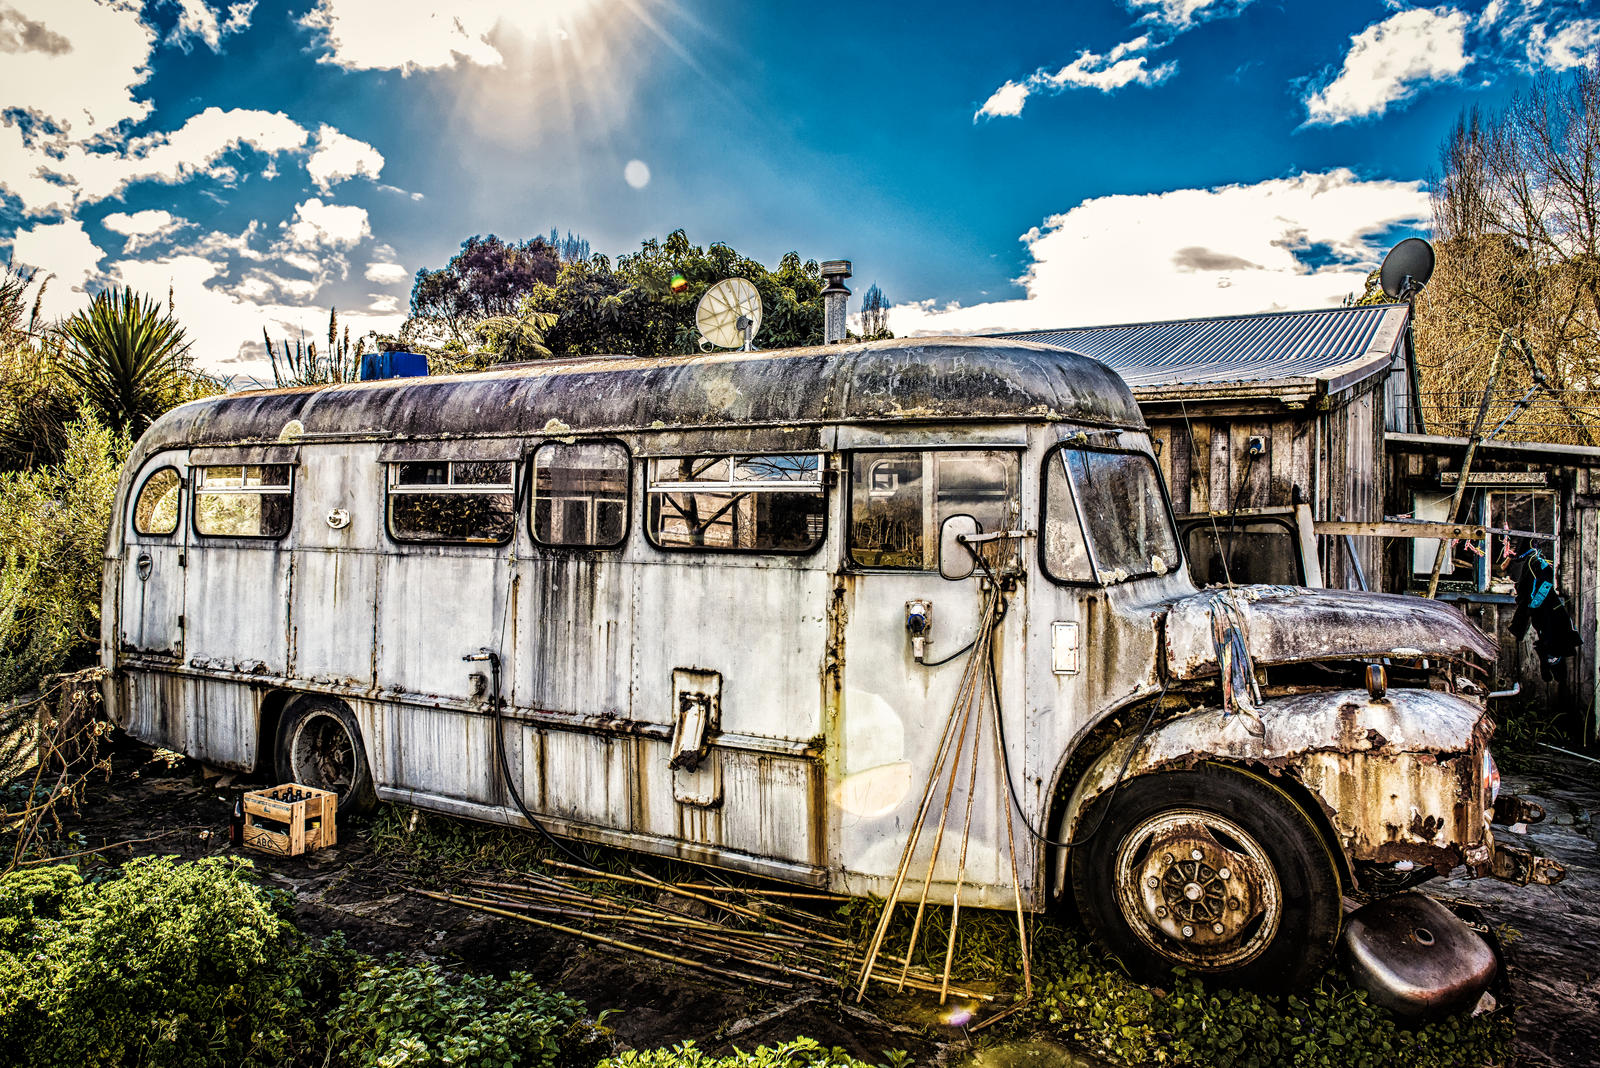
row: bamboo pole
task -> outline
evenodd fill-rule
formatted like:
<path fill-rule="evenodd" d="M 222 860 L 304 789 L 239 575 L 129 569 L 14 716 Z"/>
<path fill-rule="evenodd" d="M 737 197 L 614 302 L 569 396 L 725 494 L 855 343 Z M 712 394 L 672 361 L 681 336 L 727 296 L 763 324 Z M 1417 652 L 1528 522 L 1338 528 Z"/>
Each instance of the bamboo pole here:
<path fill-rule="evenodd" d="M 1503 358 L 1511 340 L 1511 332 L 1508 327 L 1503 332 L 1497 349 L 1490 366 L 1489 377 L 1466 450 L 1446 521 L 1453 522 L 1468 485 L 1468 477 L 1477 448 L 1483 439 L 1482 430 L 1492 399 L 1492 393 L 1498 379 Z M 1429 581 L 1426 598 L 1433 599 L 1437 592 L 1443 561 L 1450 542 L 1441 538 L 1438 543 Z"/>

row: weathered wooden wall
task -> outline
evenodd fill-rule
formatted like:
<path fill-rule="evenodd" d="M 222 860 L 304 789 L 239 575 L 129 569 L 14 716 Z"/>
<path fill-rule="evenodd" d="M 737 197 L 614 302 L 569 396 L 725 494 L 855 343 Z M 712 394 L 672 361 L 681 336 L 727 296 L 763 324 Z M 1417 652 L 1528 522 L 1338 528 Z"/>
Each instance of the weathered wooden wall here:
<path fill-rule="evenodd" d="M 1383 428 L 1384 385 L 1381 376 L 1352 389 L 1324 411 L 1216 413 L 1213 407 L 1196 403 L 1176 418 L 1167 412 L 1148 414 L 1176 513 L 1181 517 L 1242 510 L 1289 507 L 1298 487 L 1302 499 L 1312 504 L 1315 519 L 1382 520 L 1384 503 Z M 1341 541 L 1323 537 L 1321 547 L 1324 585 L 1336 588 L 1356 588 L 1359 582 Z M 1357 541 L 1357 555 L 1371 588 L 1379 588 L 1383 550 L 1373 539 Z M 1263 438 L 1265 453 L 1251 459 L 1247 452 L 1251 436 Z"/>

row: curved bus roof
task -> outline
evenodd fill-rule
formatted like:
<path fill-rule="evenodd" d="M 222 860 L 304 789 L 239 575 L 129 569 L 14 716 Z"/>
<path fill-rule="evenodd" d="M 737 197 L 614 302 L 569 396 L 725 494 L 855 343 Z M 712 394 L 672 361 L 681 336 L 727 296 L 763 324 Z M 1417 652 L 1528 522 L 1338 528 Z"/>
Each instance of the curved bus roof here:
<path fill-rule="evenodd" d="M 603 356 L 542 361 L 476 373 L 246 392 L 207 398 L 184 405 L 157 420 L 139 444 L 145 454 L 173 447 L 348 439 L 428 439 L 774 427 L 792 428 L 850 424 L 1055 421 L 1130 428 L 1146 426 L 1130 390 L 1116 374 L 1099 361 L 1053 346 L 1011 340 L 943 337 L 893 340 L 758 352 L 729 352 L 653 358 Z"/>

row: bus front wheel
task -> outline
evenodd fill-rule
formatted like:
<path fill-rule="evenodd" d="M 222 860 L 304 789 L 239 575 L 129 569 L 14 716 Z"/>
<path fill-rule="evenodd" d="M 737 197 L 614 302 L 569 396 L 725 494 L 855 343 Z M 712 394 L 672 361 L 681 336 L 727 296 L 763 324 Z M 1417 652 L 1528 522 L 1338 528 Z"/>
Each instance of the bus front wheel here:
<path fill-rule="evenodd" d="M 323 697 L 305 697 L 294 703 L 285 713 L 278 728 L 275 761 L 279 780 L 337 793 L 339 813 L 368 811 L 376 802 L 375 790 L 359 727 L 353 715 L 342 703 Z"/>
<path fill-rule="evenodd" d="M 1176 967 L 1256 988 L 1304 985 L 1318 975 L 1336 944 L 1342 918 L 1340 882 L 1332 855 L 1309 815 L 1285 792 L 1264 777 L 1217 765 L 1201 765 L 1190 770 L 1158 773 L 1127 780 L 1115 793 L 1100 798 L 1078 825 L 1090 838 L 1071 852 L 1072 880 L 1079 907 L 1092 933 L 1140 978 L 1160 979 Z"/>

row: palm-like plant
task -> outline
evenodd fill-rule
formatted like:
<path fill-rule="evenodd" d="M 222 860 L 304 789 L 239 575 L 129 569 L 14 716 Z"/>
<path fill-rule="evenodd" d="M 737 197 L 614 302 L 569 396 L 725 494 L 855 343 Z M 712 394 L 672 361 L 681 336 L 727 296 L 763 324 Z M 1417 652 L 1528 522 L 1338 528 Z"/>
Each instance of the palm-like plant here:
<path fill-rule="evenodd" d="M 190 374 L 189 341 L 182 327 L 158 301 L 127 288 L 112 288 L 97 294 L 88 308 L 73 315 L 59 328 L 65 343 L 61 369 L 81 392 L 83 400 L 109 425 L 123 427 L 136 436 L 183 394 Z"/>

